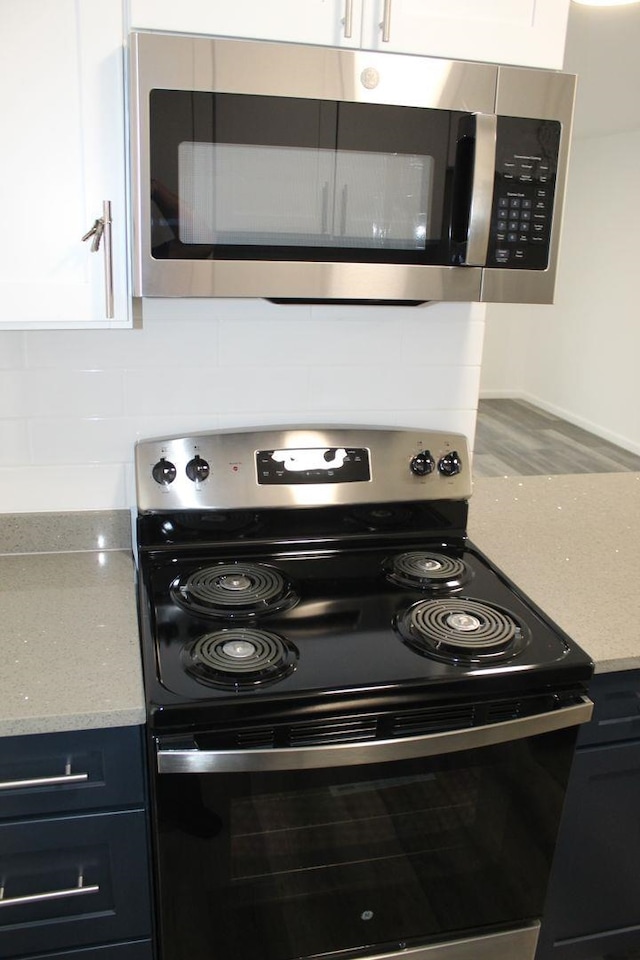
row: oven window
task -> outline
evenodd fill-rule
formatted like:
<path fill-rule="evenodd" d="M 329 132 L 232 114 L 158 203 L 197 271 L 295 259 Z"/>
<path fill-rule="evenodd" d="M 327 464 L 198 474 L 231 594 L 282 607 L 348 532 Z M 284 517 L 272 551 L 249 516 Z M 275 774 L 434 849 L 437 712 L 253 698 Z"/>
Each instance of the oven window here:
<path fill-rule="evenodd" d="M 152 255 L 157 259 L 195 258 L 344 259 L 425 262 L 440 258 L 448 242 L 447 206 L 458 114 L 443 111 L 381 105 L 182 91 L 153 90 L 150 95 L 151 141 Z"/>
<path fill-rule="evenodd" d="M 348 950 L 378 952 L 509 928 L 540 917 L 576 731 L 567 730 L 514 743 L 430 759 L 318 771 L 259 774 L 161 775 L 158 785 L 158 856 L 164 954 L 172 960 L 209 960 L 213 944 L 217 955 L 242 960 L 290 960 Z"/>

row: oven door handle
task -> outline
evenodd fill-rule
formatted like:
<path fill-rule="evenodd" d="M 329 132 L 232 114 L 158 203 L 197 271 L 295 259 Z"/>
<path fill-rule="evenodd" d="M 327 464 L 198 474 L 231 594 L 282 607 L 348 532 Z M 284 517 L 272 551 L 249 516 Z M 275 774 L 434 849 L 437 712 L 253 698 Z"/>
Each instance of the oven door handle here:
<path fill-rule="evenodd" d="M 157 768 L 159 773 L 224 773 L 299 770 L 360 765 L 434 756 L 509 742 L 556 731 L 589 721 L 594 706 L 587 697 L 581 697 L 576 704 L 553 711 L 499 723 L 421 736 L 354 743 L 302 747 L 230 750 L 163 749 L 160 740 L 157 752 Z"/>

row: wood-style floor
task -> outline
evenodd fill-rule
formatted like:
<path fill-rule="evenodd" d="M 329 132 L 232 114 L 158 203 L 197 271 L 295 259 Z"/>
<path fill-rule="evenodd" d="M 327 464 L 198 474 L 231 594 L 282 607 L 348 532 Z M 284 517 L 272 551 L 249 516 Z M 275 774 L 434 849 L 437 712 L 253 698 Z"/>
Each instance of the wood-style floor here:
<path fill-rule="evenodd" d="M 551 475 L 560 474 L 625 472 L 640 472 L 640 457 L 538 408 L 523 401 L 511 399 L 486 399 L 479 402 L 473 464 L 473 472 L 476 477 Z"/>

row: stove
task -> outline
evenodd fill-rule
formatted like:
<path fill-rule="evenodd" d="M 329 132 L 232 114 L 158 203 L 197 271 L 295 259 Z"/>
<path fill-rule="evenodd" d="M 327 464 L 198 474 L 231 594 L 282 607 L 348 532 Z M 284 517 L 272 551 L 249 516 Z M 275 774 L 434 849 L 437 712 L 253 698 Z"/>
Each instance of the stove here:
<path fill-rule="evenodd" d="M 311 788 L 295 777 L 328 775 L 331 782 L 312 793 L 319 808 L 303 832 L 300 810 L 275 817 L 283 838 L 326 833 L 327 797 L 339 797 L 340 847 L 351 844 L 356 815 L 342 808 L 347 767 L 350 791 L 383 793 L 386 806 L 381 831 L 403 832 L 397 824 L 425 803 L 424 792 L 456 762 L 490 780 L 496 763 L 511 777 L 520 776 L 538 743 L 535 778 L 536 816 L 546 828 L 543 840 L 510 839 L 508 820 L 495 862 L 506 856 L 510 888 L 519 881 L 516 854 L 534 863 L 520 902 L 489 908 L 480 902 L 453 920 L 450 902 L 434 920 L 423 914 L 436 861 L 448 879 L 464 870 L 441 854 L 422 870 L 420 881 L 395 878 L 393 896 L 409 891 L 423 906 L 409 917 L 368 924 L 355 903 L 333 934 L 330 924 L 312 934 L 308 925 L 291 935 L 294 911 L 336 914 L 326 889 L 313 886 L 325 875 L 349 903 L 355 859 L 342 869 L 315 856 L 313 871 L 301 849 L 291 870 L 275 866 L 269 856 L 246 880 L 254 900 L 271 906 L 248 939 L 217 917 L 223 957 L 250 958 L 259 942 L 268 960 L 308 957 L 375 957 L 413 950 L 416 957 L 453 957 L 464 937 L 499 960 L 532 956 L 562 801 L 556 787 L 567 776 L 577 725 L 590 716 L 585 691 L 593 669 L 589 658 L 465 535 L 472 479 L 466 438 L 438 431 L 353 427 L 289 427 L 212 433 L 141 441 L 136 448 L 141 636 L 155 804 L 157 882 L 161 899 L 159 940 L 162 957 L 205 959 L 210 928 L 178 919 L 173 874 L 193 871 L 198 854 L 183 864 L 168 840 L 178 821 L 185 836 L 203 818 L 232 824 L 251 797 L 254 843 L 267 846 L 274 827 L 263 824 L 276 795 L 284 811 L 292 795 Z M 243 887 L 232 870 L 220 883 L 209 877 L 204 892 L 190 892 L 210 915 L 212 888 L 222 902 Z M 457 783 L 458 799 L 443 801 L 454 821 L 463 795 L 481 821 L 480 792 Z M 400 819 L 387 809 L 391 784 L 403 782 L 406 808 Z M 391 861 L 401 876 L 417 854 L 404 845 Z M 232 778 L 250 775 L 281 780 L 240 788 Z M 513 802 L 494 782 L 491 788 L 505 811 Z M 495 753 L 516 745 L 528 758 Z M 428 772 L 411 764 L 437 756 Z M 177 809 L 188 800 L 190 819 Z M 234 856 L 227 836 L 224 858 Z M 488 864 L 474 868 L 481 880 Z"/>

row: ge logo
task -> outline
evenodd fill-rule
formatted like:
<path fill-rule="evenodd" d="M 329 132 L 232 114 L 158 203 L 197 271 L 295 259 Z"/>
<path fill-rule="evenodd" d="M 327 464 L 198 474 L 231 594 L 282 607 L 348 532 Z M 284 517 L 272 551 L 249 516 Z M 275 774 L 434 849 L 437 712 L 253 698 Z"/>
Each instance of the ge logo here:
<path fill-rule="evenodd" d="M 365 921 L 371 920 L 374 916 L 373 911 L 369 910 L 365 910 L 361 915 L 361 919 Z"/>
<path fill-rule="evenodd" d="M 365 88 L 370 90 L 376 88 L 379 82 L 380 78 L 378 71 L 372 67 L 368 67 L 363 70 L 360 76 L 361 82 Z"/>

